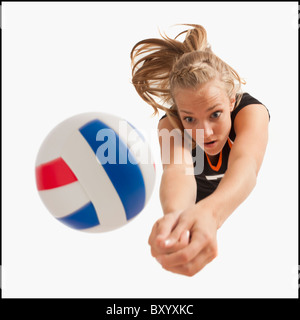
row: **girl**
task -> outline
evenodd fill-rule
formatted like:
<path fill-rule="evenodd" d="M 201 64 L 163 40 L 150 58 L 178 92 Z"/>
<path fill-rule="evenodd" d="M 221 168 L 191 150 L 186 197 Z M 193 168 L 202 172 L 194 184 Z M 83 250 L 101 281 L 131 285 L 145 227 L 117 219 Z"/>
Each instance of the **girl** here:
<path fill-rule="evenodd" d="M 174 134 L 170 135 L 171 143 L 163 143 L 162 134 L 159 135 L 162 156 L 163 170 L 160 188 L 160 198 L 164 216 L 155 223 L 149 238 L 152 254 L 166 270 L 184 275 L 191 276 L 199 271 L 217 255 L 217 245 L 216 236 L 217 230 L 237 207 L 244 201 L 254 188 L 257 176 L 262 163 L 267 144 L 269 116 L 268 111 L 264 105 L 247 93 L 241 93 L 241 84 L 245 84 L 236 71 L 214 54 L 208 44 L 206 31 L 202 26 L 188 24 L 192 28 L 181 33 L 173 39 L 163 35 L 161 39 L 148 39 L 138 42 L 131 51 L 132 69 L 132 82 L 141 98 L 153 107 L 156 115 L 159 109 L 166 113 L 159 122 L 158 127 L 159 133 L 163 131 L 174 132 L 181 137 L 182 141 L 186 140 L 185 130 L 189 129 L 193 147 L 192 152 L 186 143 L 179 143 Z M 198 154 L 196 161 L 200 161 L 199 150 L 204 154 L 203 170 L 192 175 L 187 173 L 197 165 L 193 159 Z M 197 132 L 200 128 L 203 133 L 203 139 L 197 139 Z M 185 40 L 181 42 L 176 38 L 186 32 Z M 163 154 L 171 155 L 166 162 Z M 172 106 L 167 109 L 166 104 Z"/>

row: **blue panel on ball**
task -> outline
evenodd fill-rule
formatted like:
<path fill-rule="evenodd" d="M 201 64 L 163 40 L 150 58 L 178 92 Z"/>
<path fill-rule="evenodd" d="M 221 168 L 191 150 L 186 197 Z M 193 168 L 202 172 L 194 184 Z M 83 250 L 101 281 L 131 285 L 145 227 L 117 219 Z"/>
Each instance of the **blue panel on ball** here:
<path fill-rule="evenodd" d="M 137 132 L 141 139 L 145 142 L 145 139 L 142 133 L 133 125 L 129 122 L 127 123 Z"/>
<path fill-rule="evenodd" d="M 91 202 L 90 202 L 85 205 L 67 216 L 61 218 L 57 218 L 59 221 L 72 228 L 77 229 L 85 229 L 90 228 L 96 226 L 100 224 L 98 218 L 97 214 L 93 205 Z"/>
<path fill-rule="evenodd" d="M 96 119 L 89 122 L 80 128 L 79 130 L 94 152 L 98 160 L 101 164 L 106 172 L 121 200 L 125 210 L 127 221 L 135 216 L 144 208 L 146 193 L 144 181 L 142 173 L 137 163 L 132 163 L 134 158 L 127 146 L 119 137 L 115 131 L 100 120 Z"/>

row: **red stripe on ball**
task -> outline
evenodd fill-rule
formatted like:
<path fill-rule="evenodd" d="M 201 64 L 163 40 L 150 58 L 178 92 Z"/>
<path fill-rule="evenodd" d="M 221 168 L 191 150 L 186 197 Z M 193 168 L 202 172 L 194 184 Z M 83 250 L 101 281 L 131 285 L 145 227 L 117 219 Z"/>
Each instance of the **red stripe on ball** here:
<path fill-rule="evenodd" d="M 71 183 L 77 181 L 77 178 L 73 172 L 62 158 L 58 158 L 48 162 L 40 165 L 36 167 L 36 182 L 38 191 L 51 189 L 66 185 Z"/>

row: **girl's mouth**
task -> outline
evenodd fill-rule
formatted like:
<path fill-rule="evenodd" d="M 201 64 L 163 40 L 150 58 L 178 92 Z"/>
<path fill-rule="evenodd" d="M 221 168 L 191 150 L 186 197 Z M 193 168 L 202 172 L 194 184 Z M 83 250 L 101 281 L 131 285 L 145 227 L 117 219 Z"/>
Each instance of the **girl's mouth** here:
<path fill-rule="evenodd" d="M 216 142 L 216 140 L 215 140 L 213 141 L 212 141 L 205 143 L 204 144 L 206 148 L 211 148 L 215 146 Z"/>

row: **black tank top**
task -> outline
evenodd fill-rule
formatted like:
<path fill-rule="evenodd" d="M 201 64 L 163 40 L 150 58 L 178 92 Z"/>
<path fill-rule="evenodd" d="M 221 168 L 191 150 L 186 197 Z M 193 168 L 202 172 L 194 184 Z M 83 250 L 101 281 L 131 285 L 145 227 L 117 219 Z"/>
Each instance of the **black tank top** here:
<path fill-rule="evenodd" d="M 231 113 L 231 121 L 232 123 L 230 132 L 227 141 L 219 155 L 218 161 L 216 165 L 212 165 L 206 153 L 198 146 L 192 151 L 193 157 L 201 155 L 201 160 L 204 159 L 203 171 L 200 174 L 196 174 L 195 177 L 197 184 L 197 195 L 196 202 L 200 201 L 210 195 L 218 186 L 227 169 L 229 156 L 232 144 L 233 144 L 236 136 L 234 129 L 234 121 L 239 111 L 248 105 L 255 104 L 263 104 L 248 93 L 244 93 L 239 104 Z M 195 159 L 194 164 L 194 168 L 196 163 L 197 159 Z"/>
<path fill-rule="evenodd" d="M 197 158 L 201 159 L 202 162 L 204 158 L 203 169 L 200 174 L 195 174 L 195 177 L 197 185 L 197 195 L 196 202 L 200 201 L 210 195 L 218 186 L 227 169 L 229 155 L 230 153 L 231 147 L 234 142 L 236 135 L 234 129 L 234 122 L 235 118 L 239 111 L 248 105 L 253 104 L 263 104 L 248 93 L 243 93 L 241 100 L 238 106 L 234 108 L 231 114 L 231 120 L 232 124 L 228 139 L 222 150 L 218 156 L 218 161 L 216 165 L 212 165 L 206 153 L 197 145 L 195 149 L 193 149 L 192 154 L 194 158 L 194 166 L 196 169 Z M 165 115 L 161 119 L 167 116 Z"/>

